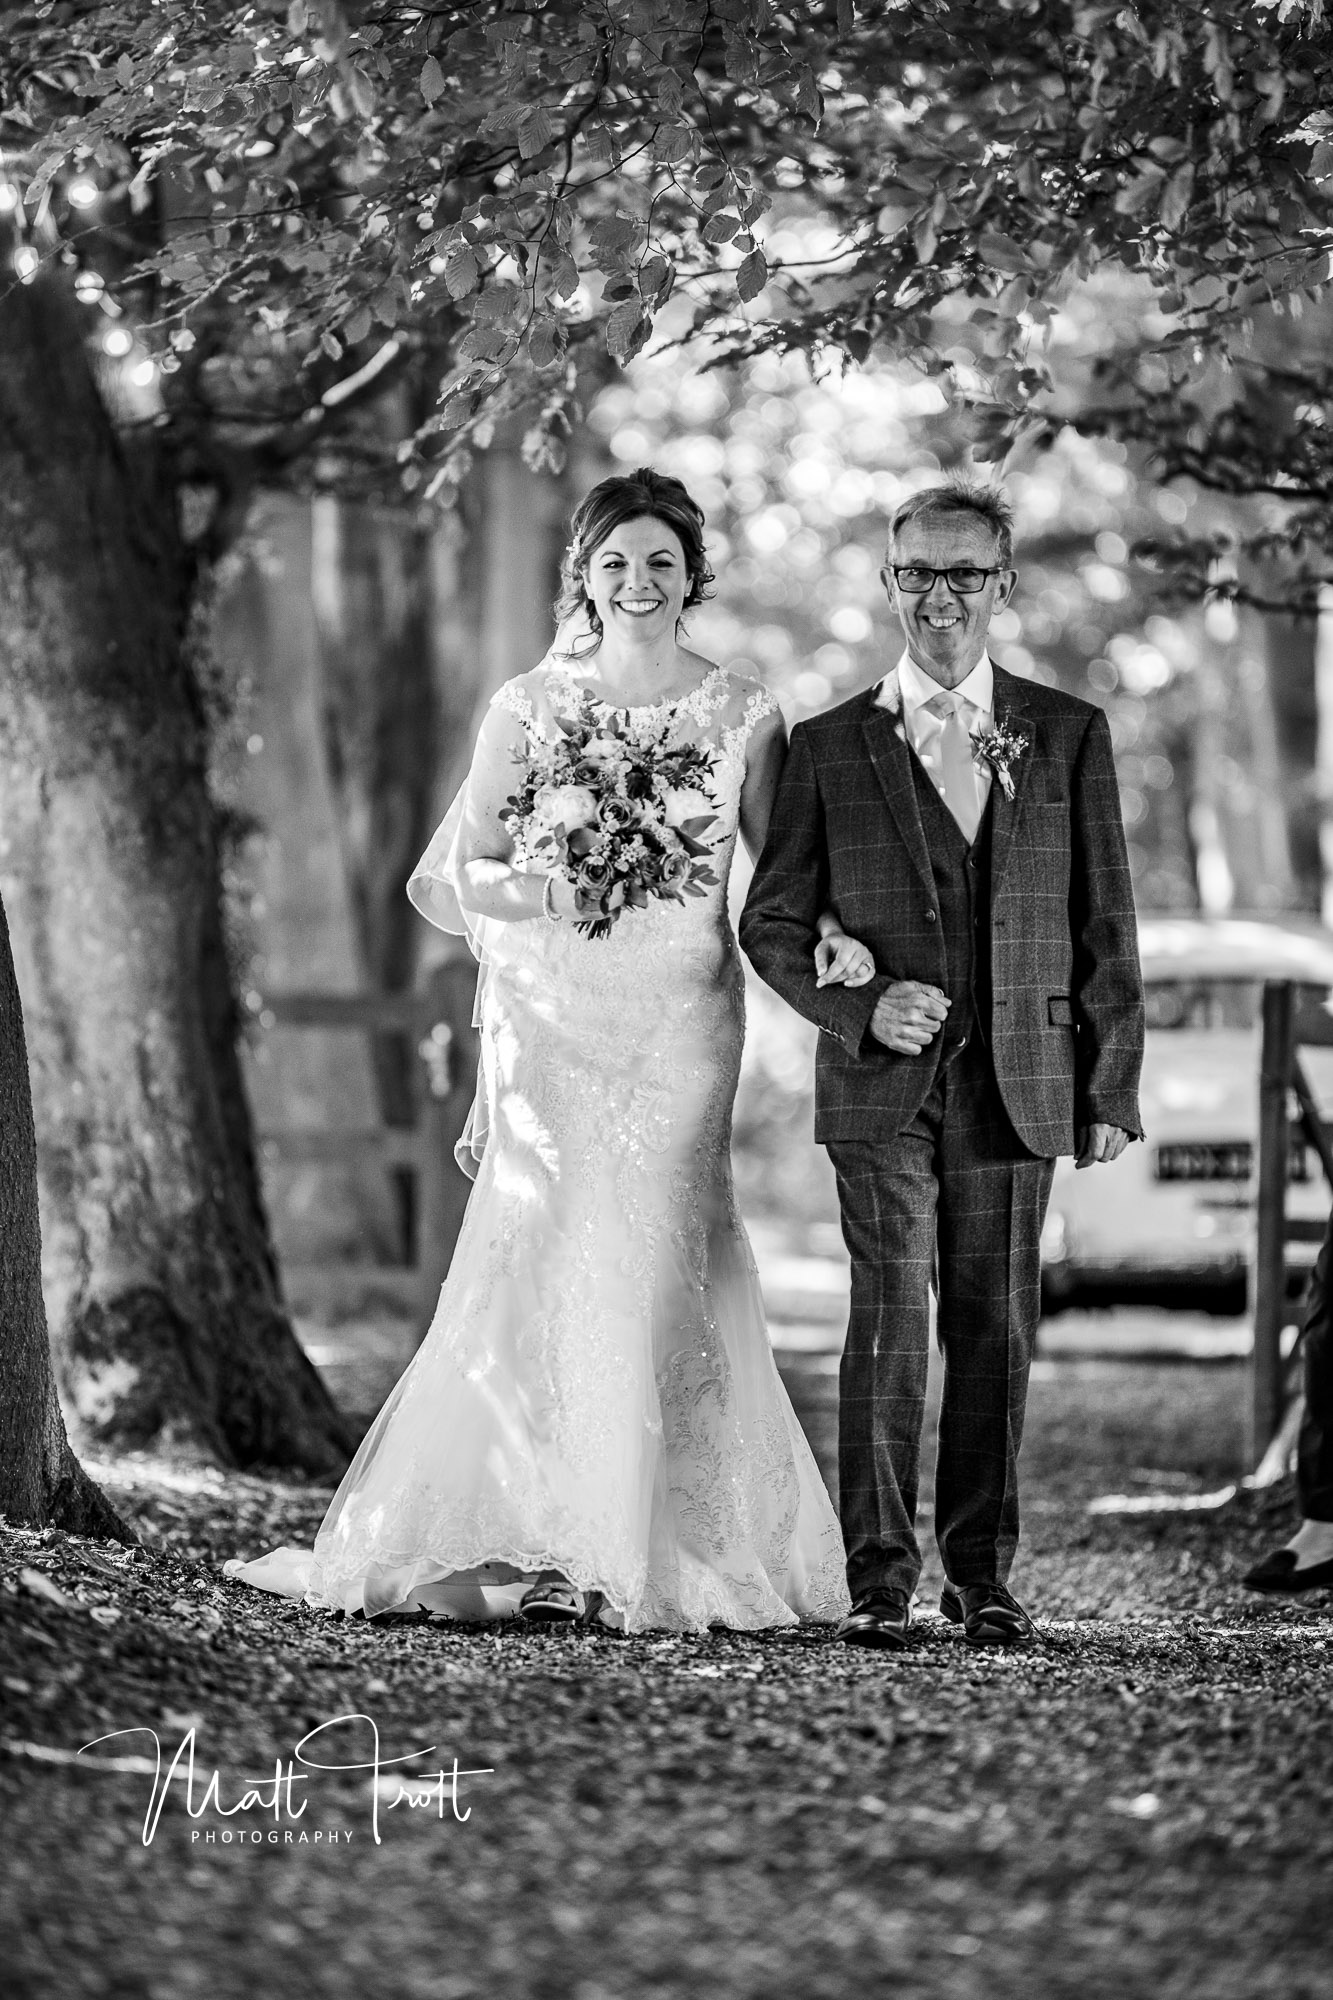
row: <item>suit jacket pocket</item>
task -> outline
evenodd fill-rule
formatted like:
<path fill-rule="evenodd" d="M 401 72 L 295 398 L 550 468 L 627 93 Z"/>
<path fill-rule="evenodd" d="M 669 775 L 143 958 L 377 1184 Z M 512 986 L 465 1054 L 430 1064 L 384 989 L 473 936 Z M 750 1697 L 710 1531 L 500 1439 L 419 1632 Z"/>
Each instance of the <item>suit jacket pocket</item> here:
<path fill-rule="evenodd" d="M 1054 995 L 1048 997 L 1048 1022 L 1053 1025 L 1073 1028 L 1075 1023 L 1071 1000 L 1068 995 Z"/>

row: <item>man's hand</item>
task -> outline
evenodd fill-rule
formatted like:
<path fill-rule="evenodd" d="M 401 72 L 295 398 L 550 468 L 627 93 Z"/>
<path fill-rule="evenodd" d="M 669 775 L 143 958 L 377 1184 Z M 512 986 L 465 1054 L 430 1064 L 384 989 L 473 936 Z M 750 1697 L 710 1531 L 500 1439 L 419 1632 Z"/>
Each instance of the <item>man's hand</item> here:
<path fill-rule="evenodd" d="M 1123 1153 L 1131 1135 L 1121 1128 L 1103 1123 L 1094 1123 L 1080 1131 L 1078 1139 L 1079 1148 L 1075 1169 L 1082 1169 L 1096 1163 L 1111 1163 Z"/>
<path fill-rule="evenodd" d="M 951 1003 L 939 988 L 913 981 L 899 981 L 889 986 L 879 997 L 870 1021 L 870 1032 L 884 1046 L 898 1054 L 917 1055 L 929 1045 L 945 1021 Z"/>

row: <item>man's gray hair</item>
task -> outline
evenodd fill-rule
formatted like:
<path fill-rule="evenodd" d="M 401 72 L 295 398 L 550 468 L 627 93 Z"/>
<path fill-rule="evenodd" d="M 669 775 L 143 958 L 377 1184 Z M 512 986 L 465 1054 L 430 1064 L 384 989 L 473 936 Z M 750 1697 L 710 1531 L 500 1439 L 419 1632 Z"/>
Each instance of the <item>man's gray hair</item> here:
<path fill-rule="evenodd" d="M 941 484 L 920 489 L 899 504 L 891 517 L 888 534 L 887 561 L 892 561 L 895 540 L 902 529 L 912 521 L 970 514 L 983 523 L 996 537 L 999 567 L 1009 568 L 1012 564 L 1013 542 L 1013 509 L 1000 487 L 952 476 Z"/>

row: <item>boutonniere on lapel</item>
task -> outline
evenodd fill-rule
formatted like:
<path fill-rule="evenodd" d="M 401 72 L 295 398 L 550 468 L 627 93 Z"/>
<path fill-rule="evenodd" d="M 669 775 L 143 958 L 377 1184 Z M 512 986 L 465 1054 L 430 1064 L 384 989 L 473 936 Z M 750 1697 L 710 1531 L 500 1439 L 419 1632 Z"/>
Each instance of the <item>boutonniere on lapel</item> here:
<path fill-rule="evenodd" d="M 988 764 L 999 784 L 1006 799 L 1012 803 L 1015 795 L 1013 767 L 1029 743 L 1029 738 L 1002 725 L 998 725 L 972 733 L 973 759 L 979 765 Z"/>

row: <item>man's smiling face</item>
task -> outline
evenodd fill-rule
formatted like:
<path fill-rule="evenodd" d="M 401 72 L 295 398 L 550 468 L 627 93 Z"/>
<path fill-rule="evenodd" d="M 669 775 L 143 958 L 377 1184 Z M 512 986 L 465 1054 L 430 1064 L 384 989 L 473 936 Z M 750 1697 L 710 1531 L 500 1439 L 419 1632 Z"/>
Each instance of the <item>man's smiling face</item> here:
<path fill-rule="evenodd" d="M 959 566 L 995 571 L 1000 561 L 997 537 L 982 519 L 966 513 L 948 513 L 908 520 L 893 539 L 883 577 L 889 601 L 900 618 L 910 655 L 920 669 L 945 688 L 957 687 L 985 653 L 989 625 L 994 612 L 1008 601 L 1015 577 L 1010 569 L 987 576 L 981 591 L 969 594 L 952 591 L 943 576 L 937 576 L 928 592 L 910 593 L 900 588 L 893 571 L 916 564 L 936 571 Z"/>

